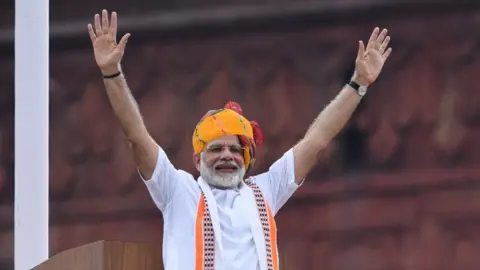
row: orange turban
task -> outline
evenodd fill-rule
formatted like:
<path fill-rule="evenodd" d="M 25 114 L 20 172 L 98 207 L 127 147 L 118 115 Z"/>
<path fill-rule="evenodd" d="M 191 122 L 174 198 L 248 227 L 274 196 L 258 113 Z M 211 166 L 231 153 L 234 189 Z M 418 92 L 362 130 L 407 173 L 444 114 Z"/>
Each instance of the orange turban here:
<path fill-rule="evenodd" d="M 194 153 L 198 154 L 202 152 L 207 144 L 222 136 L 229 136 L 234 135 L 238 136 L 244 150 L 244 159 L 246 172 L 250 171 L 254 163 L 256 154 L 256 147 L 263 145 L 263 134 L 257 122 L 247 120 L 242 114 L 243 112 L 239 104 L 234 102 L 228 102 L 223 109 L 209 111 L 205 114 L 197 125 L 193 133 L 192 140 Z"/>

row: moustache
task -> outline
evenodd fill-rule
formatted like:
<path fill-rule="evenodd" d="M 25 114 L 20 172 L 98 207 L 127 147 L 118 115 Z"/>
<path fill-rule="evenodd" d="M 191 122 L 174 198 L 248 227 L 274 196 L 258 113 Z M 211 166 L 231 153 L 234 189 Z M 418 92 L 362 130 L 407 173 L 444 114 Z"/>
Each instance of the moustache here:
<path fill-rule="evenodd" d="M 229 170 L 236 171 L 241 168 L 240 167 L 238 164 L 233 161 L 229 161 L 231 162 L 219 162 L 214 164 L 213 168 L 216 170 Z"/>

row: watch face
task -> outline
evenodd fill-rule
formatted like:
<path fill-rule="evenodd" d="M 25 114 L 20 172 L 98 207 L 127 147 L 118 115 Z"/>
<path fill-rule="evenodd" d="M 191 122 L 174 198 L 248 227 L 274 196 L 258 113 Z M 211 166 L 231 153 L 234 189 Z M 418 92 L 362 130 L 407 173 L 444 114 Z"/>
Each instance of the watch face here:
<path fill-rule="evenodd" d="M 366 94 L 367 88 L 364 86 L 360 86 L 358 89 L 358 93 L 363 96 L 364 95 Z"/>

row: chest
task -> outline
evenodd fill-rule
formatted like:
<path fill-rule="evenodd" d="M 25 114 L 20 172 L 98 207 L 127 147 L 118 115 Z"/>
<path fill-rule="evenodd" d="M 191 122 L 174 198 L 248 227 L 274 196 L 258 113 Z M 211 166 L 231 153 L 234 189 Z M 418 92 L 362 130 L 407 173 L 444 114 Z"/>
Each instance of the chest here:
<path fill-rule="evenodd" d="M 250 228 L 252 215 L 257 209 L 254 203 L 247 201 L 249 198 L 241 195 L 237 190 L 228 190 L 226 191 L 214 191 L 213 193 L 216 203 L 217 210 L 220 226 L 223 232 L 227 234 L 233 234 L 242 235 L 250 233 Z"/>

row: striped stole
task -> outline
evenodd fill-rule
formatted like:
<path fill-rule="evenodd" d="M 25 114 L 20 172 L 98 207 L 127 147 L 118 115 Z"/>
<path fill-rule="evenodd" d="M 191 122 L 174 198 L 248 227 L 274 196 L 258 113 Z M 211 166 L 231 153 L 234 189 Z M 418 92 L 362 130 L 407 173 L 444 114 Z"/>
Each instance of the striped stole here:
<path fill-rule="evenodd" d="M 202 192 L 197 212 L 195 237 L 196 241 L 195 245 L 196 253 L 195 270 L 215 270 L 215 238 L 213 226 L 208 207 L 207 200 Z M 260 189 L 256 184 L 250 181 L 245 182 L 253 191 L 261 222 L 265 240 L 266 255 L 267 261 L 267 270 L 278 270 L 278 264 L 277 235 L 276 225 L 273 214 Z"/>

